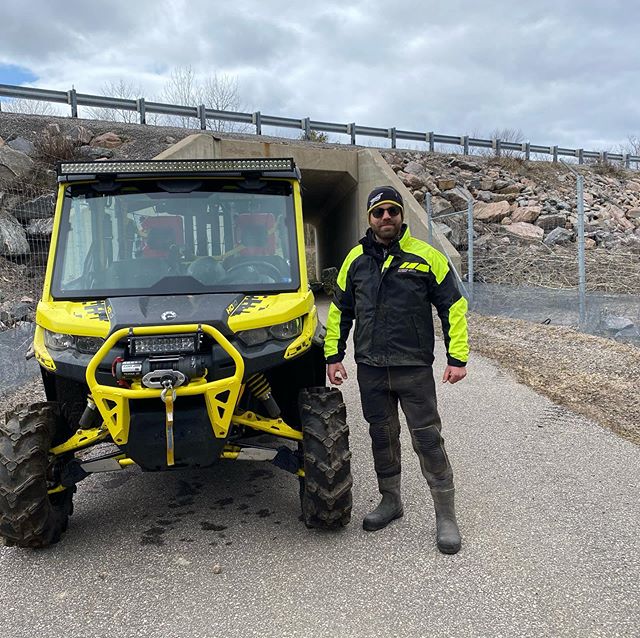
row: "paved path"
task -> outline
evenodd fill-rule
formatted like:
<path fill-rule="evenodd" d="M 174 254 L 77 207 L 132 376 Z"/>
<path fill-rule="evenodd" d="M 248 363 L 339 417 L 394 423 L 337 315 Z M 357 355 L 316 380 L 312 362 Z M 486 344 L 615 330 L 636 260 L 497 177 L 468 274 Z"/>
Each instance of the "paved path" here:
<path fill-rule="evenodd" d="M 351 378 L 344 389 L 352 435 L 354 482 L 353 523 L 338 535 L 306 530 L 300 521 L 296 479 L 266 464 L 230 463 L 215 471 L 148 475 L 135 471 L 91 477 L 80 485 L 69 532 L 58 546 L 38 553 L 0 547 L 0 635 L 14 638 L 172 637 L 322 637 L 439 636 L 630 637 L 640 635 L 640 449 L 539 396 L 485 360 L 475 357 L 467 379 L 456 387 L 442 387 L 439 397 L 448 449 L 456 474 L 463 549 L 457 556 L 443 556 L 435 549 L 433 513 L 415 456 L 404 430 L 405 517 L 381 532 L 365 533 L 359 521 L 377 499 L 367 431 L 360 409 L 352 360 L 347 363 Z M 437 370 L 444 366 L 440 351 Z"/>

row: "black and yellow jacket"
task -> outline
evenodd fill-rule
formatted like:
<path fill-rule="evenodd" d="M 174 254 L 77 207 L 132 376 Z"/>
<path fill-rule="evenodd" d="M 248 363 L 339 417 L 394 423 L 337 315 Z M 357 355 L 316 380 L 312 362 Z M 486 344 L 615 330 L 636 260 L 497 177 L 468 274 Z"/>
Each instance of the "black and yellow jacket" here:
<path fill-rule="evenodd" d="M 355 362 L 375 366 L 432 365 L 434 358 L 434 331 L 431 305 L 435 307 L 442 324 L 448 364 L 461 367 L 467 363 L 469 350 L 466 319 L 467 301 L 460 293 L 446 257 L 427 243 L 412 237 L 404 223 L 399 237 L 386 247 L 375 240 L 371 229 L 348 254 L 339 272 L 334 302 L 330 305 L 324 351 L 327 363 L 340 362 L 344 357 L 347 338 L 355 318 Z"/>

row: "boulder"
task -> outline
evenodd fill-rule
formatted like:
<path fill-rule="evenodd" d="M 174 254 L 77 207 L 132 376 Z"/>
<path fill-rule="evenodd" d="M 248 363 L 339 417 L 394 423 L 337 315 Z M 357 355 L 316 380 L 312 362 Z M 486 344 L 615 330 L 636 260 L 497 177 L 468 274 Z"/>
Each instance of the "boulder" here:
<path fill-rule="evenodd" d="M 434 217 L 440 215 L 442 215 L 454 212 L 454 209 L 450 202 L 442 197 L 438 196 L 432 196 L 432 209 Z"/>
<path fill-rule="evenodd" d="M 413 196 L 419 204 L 423 202 L 425 197 L 424 193 L 420 190 L 414 190 L 412 193 Z"/>
<path fill-rule="evenodd" d="M 450 167 L 451 166 L 457 167 L 463 170 L 474 172 L 478 172 L 482 169 L 478 165 L 464 158 L 453 158 L 449 163 Z"/>
<path fill-rule="evenodd" d="M 476 195 L 476 199 L 482 202 L 488 203 L 492 201 L 492 194 L 490 191 L 482 190 L 481 191 L 477 191 Z"/>
<path fill-rule="evenodd" d="M 449 226 L 441 222 L 436 222 L 434 225 L 437 230 L 446 238 L 448 239 L 451 237 L 452 233 L 452 228 Z"/>
<path fill-rule="evenodd" d="M 621 316 L 611 315 L 607 313 L 603 313 L 601 317 L 601 327 L 608 331 L 615 332 L 634 326 L 634 323 L 630 318 Z"/>
<path fill-rule="evenodd" d="M 549 214 L 545 215 L 540 215 L 536 220 L 536 224 L 545 230 L 551 230 L 558 227 L 563 228 L 565 227 L 566 220 L 566 216 L 559 214 Z"/>
<path fill-rule="evenodd" d="M 409 161 L 404 167 L 404 172 L 407 173 L 419 176 L 423 176 L 427 173 L 426 169 L 419 163 L 414 161 Z"/>
<path fill-rule="evenodd" d="M 521 192 L 524 188 L 523 184 L 518 183 L 514 183 L 506 186 L 498 190 L 498 194 L 517 194 Z"/>
<path fill-rule="evenodd" d="M 6 145 L 0 147 L 0 180 L 10 181 L 16 178 L 20 178 L 26 176 L 32 169 L 34 164 L 33 160 L 23 153 L 15 150 Z"/>
<path fill-rule="evenodd" d="M 14 150 L 25 154 L 29 156 L 34 156 L 36 152 L 35 145 L 30 141 L 22 137 L 17 137 L 7 142 L 6 141 L 6 145 Z"/>
<path fill-rule="evenodd" d="M 609 204 L 606 210 L 614 224 L 618 229 L 623 230 L 633 230 L 635 227 L 633 223 L 626 218 L 622 209 L 612 204 Z"/>
<path fill-rule="evenodd" d="M 469 201 L 473 201 L 471 194 L 466 188 L 458 186 L 450 190 L 443 191 L 442 196 L 451 203 L 455 211 L 461 211 L 466 209 Z"/>
<path fill-rule="evenodd" d="M 437 185 L 439 189 L 444 190 L 449 190 L 455 188 L 456 184 L 455 179 L 447 178 L 439 178 L 437 181 Z"/>
<path fill-rule="evenodd" d="M 0 256 L 16 256 L 29 254 L 30 249 L 25 232 L 21 224 L 12 216 L 7 213 L 0 211 Z"/>
<path fill-rule="evenodd" d="M 597 245 L 595 240 L 591 238 L 586 238 L 585 241 L 585 248 L 586 250 L 590 250 L 595 249 Z"/>
<path fill-rule="evenodd" d="M 400 177 L 405 185 L 411 189 L 418 190 L 424 186 L 424 180 L 417 175 L 401 172 L 403 173 L 398 173 L 398 177 Z"/>
<path fill-rule="evenodd" d="M 543 229 L 530 223 L 522 222 L 516 222 L 504 227 L 506 231 L 509 235 L 527 242 L 539 242 L 543 239 L 544 233 Z"/>
<path fill-rule="evenodd" d="M 640 219 L 640 208 L 631 208 L 626 211 L 626 217 L 629 219 Z"/>
<path fill-rule="evenodd" d="M 46 219 L 32 219 L 26 227 L 26 235 L 34 237 L 47 237 L 51 235 L 53 230 L 53 216 Z"/>
<path fill-rule="evenodd" d="M 89 145 L 93 138 L 93 133 L 89 129 L 81 125 L 77 125 L 72 127 L 68 133 L 67 132 L 67 137 L 73 142 L 75 146 Z"/>
<path fill-rule="evenodd" d="M 541 211 L 541 206 L 527 206 L 525 207 L 520 207 L 515 209 L 511 216 L 513 222 L 522 222 L 531 223 L 537 220 L 540 215 Z"/>
<path fill-rule="evenodd" d="M 78 148 L 78 158 L 84 160 L 95 161 L 99 159 L 108 159 L 113 157 L 113 151 L 105 148 L 94 147 L 86 145 L 84 145 Z"/>
<path fill-rule="evenodd" d="M 56 197 L 55 193 L 48 193 L 31 200 L 22 203 L 13 210 L 13 214 L 20 222 L 27 222 L 36 219 L 44 219 L 54 216 Z"/>
<path fill-rule="evenodd" d="M 543 243 L 549 246 L 552 246 L 557 244 L 561 245 L 569 243 L 573 238 L 573 232 L 564 228 L 556 227 L 543 239 Z"/>
<path fill-rule="evenodd" d="M 501 202 L 491 203 L 484 203 L 480 202 L 475 204 L 473 213 L 474 219 L 485 222 L 492 223 L 499 222 L 509 215 L 510 207 L 509 203 L 505 201 Z"/>
<path fill-rule="evenodd" d="M 111 149 L 120 147 L 124 142 L 118 135 L 112 132 L 107 132 L 92 139 L 89 146 Z"/>

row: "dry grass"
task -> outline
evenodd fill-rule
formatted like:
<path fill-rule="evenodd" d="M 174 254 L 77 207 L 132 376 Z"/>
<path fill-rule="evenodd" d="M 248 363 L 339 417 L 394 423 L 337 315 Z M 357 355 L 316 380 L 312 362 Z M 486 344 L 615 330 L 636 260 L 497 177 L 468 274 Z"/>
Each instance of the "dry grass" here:
<path fill-rule="evenodd" d="M 588 417 L 633 443 L 640 445 L 640 350 L 633 346 L 581 333 L 569 328 L 537 324 L 526 321 L 476 315 L 472 313 L 469 318 L 471 345 L 472 351 L 495 360 L 502 367 L 513 372 L 518 380 L 557 403 Z"/>

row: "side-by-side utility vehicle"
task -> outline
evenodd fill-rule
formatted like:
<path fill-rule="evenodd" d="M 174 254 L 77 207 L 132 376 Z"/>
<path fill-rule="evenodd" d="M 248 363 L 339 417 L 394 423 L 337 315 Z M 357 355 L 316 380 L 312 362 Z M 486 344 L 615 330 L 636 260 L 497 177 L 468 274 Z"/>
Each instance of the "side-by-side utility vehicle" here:
<path fill-rule="evenodd" d="M 59 191 L 43 293 L 37 308 L 34 351 L 41 368 L 47 402 L 18 406 L 0 427 L 0 535 L 9 546 L 44 547 L 59 540 L 67 525 L 77 484 L 89 474 L 138 466 L 147 472 L 213 466 L 222 473 L 230 460 L 267 461 L 298 476 L 303 518 L 307 526 L 333 530 L 348 523 L 351 511 L 351 475 L 345 407 L 339 390 L 326 388 L 322 328 L 307 280 L 299 172 L 292 159 L 267 159 L 73 162 L 58 165 Z"/>

